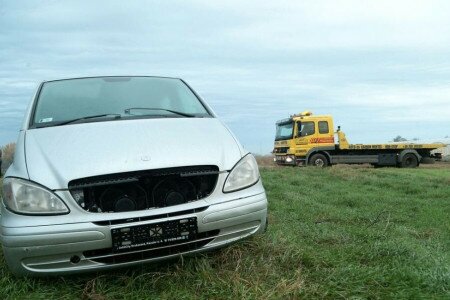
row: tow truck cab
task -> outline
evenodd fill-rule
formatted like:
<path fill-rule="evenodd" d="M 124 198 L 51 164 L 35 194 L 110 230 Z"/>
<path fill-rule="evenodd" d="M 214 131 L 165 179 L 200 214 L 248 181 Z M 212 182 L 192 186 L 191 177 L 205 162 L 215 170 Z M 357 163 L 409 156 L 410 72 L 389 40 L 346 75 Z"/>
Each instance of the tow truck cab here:
<path fill-rule="evenodd" d="M 344 132 L 340 130 L 340 126 L 335 132 L 333 118 L 331 115 L 313 115 L 311 111 L 306 111 L 299 114 L 293 115 L 286 119 L 281 120 L 276 123 L 276 133 L 273 154 L 275 155 L 274 160 L 278 165 L 287 165 L 298 166 L 310 164 L 322 167 L 334 164 L 344 163 L 349 164 L 356 164 L 369 163 L 375 166 L 417 167 L 422 162 L 433 162 L 441 157 L 438 153 L 431 155 L 431 151 L 445 146 L 445 144 L 415 144 L 411 143 L 375 144 L 350 144 L 347 139 Z M 334 137 L 337 136 L 337 144 Z"/>

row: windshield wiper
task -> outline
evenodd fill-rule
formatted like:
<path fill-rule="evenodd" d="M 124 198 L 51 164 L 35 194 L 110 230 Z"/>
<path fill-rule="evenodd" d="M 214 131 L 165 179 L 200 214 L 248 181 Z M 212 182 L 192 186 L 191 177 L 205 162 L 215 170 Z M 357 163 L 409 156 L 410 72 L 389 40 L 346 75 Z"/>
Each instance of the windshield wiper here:
<path fill-rule="evenodd" d="M 115 118 L 113 119 L 120 119 L 122 115 L 120 114 L 98 114 L 100 115 L 95 115 L 78 118 L 73 119 L 65 121 L 63 121 L 54 125 L 54 126 L 58 126 L 63 125 L 74 123 L 78 121 L 86 120 L 91 119 L 105 117 L 110 116 L 114 116 Z"/>
<path fill-rule="evenodd" d="M 149 108 L 131 107 L 133 108 L 128 108 L 124 110 L 125 115 L 126 114 L 130 114 L 131 116 L 131 110 L 157 110 L 169 112 L 174 114 L 186 117 L 196 117 L 195 115 L 187 113 L 176 111 L 168 109 L 160 108 Z"/>

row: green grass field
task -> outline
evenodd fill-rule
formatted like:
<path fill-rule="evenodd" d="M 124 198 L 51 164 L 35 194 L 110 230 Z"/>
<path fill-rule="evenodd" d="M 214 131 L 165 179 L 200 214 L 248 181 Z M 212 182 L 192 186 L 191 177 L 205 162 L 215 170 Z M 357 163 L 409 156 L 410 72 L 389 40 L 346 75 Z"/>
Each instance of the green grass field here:
<path fill-rule="evenodd" d="M 287 167 L 283 168 L 262 168 L 261 173 L 270 203 L 270 227 L 266 234 L 241 242 L 217 252 L 156 265 L 148 265 L 138 268 L 72 277 L 44 279 L 16 278 L 9 273 L 1 256 L 0 258 L 0 298 L 84 299 L 140 299 L 144 298 L 167 299 L 242 299 L 337 298 L 372 299 L 450 299 L 450 168 L 421 168 L 409 170 L 390 168 L 378 169 L 359 167 L 335 167 L 324 169 Z"/>

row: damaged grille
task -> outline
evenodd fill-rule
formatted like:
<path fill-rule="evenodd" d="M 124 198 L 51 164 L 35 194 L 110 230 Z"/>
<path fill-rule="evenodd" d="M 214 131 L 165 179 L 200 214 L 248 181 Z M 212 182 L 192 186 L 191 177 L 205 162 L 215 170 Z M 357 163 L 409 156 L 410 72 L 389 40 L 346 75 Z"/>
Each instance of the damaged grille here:
<path fill-rule="evenodd" d="M 80 206 L 87 211 L 98 213 L 108 213 L 143 210 L 151 208 L 158 208 L 182 204 L 194 201 L 207 197 L 213 192 L 217 182 L 219 171 L 218 166 L 193 166 L 189 167 L 184 167 L 150 170 L 104 175 L 73 180 L 69 184 L 69 189 L 73 197 Z"/>

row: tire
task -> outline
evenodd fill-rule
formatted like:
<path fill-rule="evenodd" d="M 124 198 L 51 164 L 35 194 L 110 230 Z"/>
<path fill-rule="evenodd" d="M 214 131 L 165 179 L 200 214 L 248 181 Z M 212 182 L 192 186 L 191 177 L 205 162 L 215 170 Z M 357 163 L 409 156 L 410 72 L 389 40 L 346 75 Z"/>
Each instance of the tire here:
<path fill-rule="evenodd" d="M 418 167 L 419 163 L 418 164 L 418 159 L 416 155 L 412 153 L 408 153 L 404 155 L 400 164 L 400 167 L 403 168 L 414 168 Z"/>
<path fill-rule="evenodd" d="M 327 167 L 329 163 L 325 155 L 321 154 L 314 154 L 309 160 L 309 164 L 310 166 L 321 167 Z"/>

